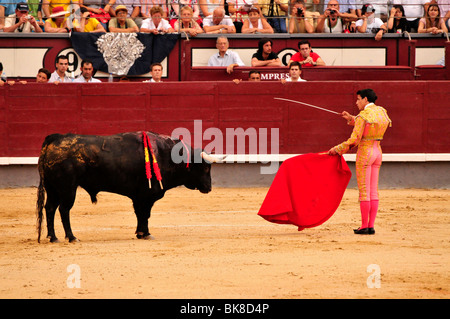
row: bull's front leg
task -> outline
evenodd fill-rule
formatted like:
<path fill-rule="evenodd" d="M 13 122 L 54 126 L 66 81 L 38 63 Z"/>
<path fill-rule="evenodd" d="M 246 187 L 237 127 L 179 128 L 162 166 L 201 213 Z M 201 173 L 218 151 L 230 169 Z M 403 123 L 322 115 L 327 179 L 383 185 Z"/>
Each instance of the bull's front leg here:
<path fill-rule="evenodd" d="M 137 222 L 136 237 L 139 239 L 155 239 L 149 232 L 148 223 L 151 213 L 151 209 L 154 203 L 146 199 L 137 199 L 133 200 L 133 204 L 135 212 L 137 218 Z"/>

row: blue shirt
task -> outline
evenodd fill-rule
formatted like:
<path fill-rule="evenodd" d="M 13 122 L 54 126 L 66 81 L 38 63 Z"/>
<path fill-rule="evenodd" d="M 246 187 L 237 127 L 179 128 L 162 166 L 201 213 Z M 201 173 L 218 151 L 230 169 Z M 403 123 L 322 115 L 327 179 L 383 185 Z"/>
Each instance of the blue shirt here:
<path fill-rule="evenodd" d="M 232 64 L 237 64 L 240 66 L 245 66 L 241 59 L 237 53 L 229 50 L 228 49 L 225 53 L 224 57 L 221 57 L 219 53 L 217 53 L 211 56 L 208 62 L 208 66 L 228 66 Z"/>
<path fill-rule="evenodd" d="M 4 7 L 5 7 L 5 16 L 7 16 L 15 13 L 15 10 L 18 3 L 22 2 L 26 2 L 27 1 L 19 0 L 0 0 L 0 5 Z"/>

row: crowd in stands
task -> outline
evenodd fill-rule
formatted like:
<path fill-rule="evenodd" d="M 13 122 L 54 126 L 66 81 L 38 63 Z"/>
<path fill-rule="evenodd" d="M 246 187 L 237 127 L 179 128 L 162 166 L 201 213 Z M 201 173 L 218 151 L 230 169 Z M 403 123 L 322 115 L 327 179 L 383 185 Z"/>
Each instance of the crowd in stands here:
<path fill-rule="evenodd" d="M 193 37 L 202 33 L 250 33 L 365 33 L 374 34 L 376 40 L 380 40 L 384 33 L 401 33 L 405 31 L 435 34 L 448 32 L 450 17 L 450 0 L 227 0 L 27 0 L 0 0 L 0 32 L 68 33 L 73 32 L 138 32 L 159 34 L 179 32 Z"/>
<path fill-rule="evenodd" d="M 0 29 L 4 32 L 68 33 L 73 32 L 101 32 L 148 33 L 159 34 L 180 32 L 193 37 L 201 33 L 218 34 L 216 42 L 217 53 L 210 57 L 208 66 L 226 67 L 228 73 L 232 73 L 234 67 L 245 66 L 238 54 L 229 49 L 227 34 L 240 33 L 256 34 L 287 33 L 348 33 L 353 32 L 374 34 L 375 40 L 381 40 L 384 33 L 414 32 L 436 34 L 448 32 L 450 0 L 391 0 L 387 1 L 375 0 L 366 1 L 362 0 L 79 0 L 74 3 L 69 0 L 28 0 L 28 3 L 17 0 L 0 0 Z M 63 82 L 101 82 L 93 77 L 95 72 L 91 61 L 83 61 L 81 65 L 81 75 L 75 80 L 67 76 L 68 61 L 66 56 L 59 56 L 55 65 L 55 71 L 51 73 L 45 69 L 39 69 L 35 82 L 47 82 L 57 84 Z M 319 56 L 311 50 L 311 44 L 304 40 L 298 43 L 298 52 L 292 56 L 288 64 L 290 77 L 287 81 L 301 81 L 301 68 L 327 65 Z M 272 41 L 262 35 L 257 50 L 252 57 L 251 66 L 256 68 L 263 67 L 282 67 L 281 62 L 276 53 L 272 51 Z M 151 67 L 152 78 L 149 82 L 161 82 L 162 65 L 158 64 Z M 6 83 L 11 84 L 4 77 L 0 82 L 0 87 Z"/>

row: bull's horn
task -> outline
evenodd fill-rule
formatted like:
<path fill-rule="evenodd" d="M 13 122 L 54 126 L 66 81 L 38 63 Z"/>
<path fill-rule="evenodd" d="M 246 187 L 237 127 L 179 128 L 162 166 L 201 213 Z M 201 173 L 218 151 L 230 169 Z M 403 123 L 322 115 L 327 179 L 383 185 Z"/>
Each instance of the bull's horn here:
<path fill-rule="evenodd" d="M 225 159 L 226 155 L 220 158 L 210 155 L 205 152 L 201 152 L 201 155 L 204 160 L 209 162 L 212 163 L 216 163 L 221 162 Z"/>

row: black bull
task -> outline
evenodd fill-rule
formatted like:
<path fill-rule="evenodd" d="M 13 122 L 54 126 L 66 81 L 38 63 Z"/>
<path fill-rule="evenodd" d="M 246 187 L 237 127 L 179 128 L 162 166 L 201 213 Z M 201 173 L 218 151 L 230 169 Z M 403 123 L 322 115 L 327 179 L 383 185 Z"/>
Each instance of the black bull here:
<path fill-rule="evenodd" d="M 37 216 L 38 242 L 40 242 L 45 194 L 47 194 L 45 205 L 48 235 L 51 242 L 58 242 L 54 228 L 54 221 L 55 211 L 59 207 L 60 214 L 66 237 L 71 241 L 77 241 L 71 230 L 69 213 L 74 203 L 78 186 L 86 190 L 89 194 L 93 203 L 95 203 L 97 194 L 101 191 L 111 192 L 129 197 L 132 201 L 137 220 L 136 237 L 145 239 L 151 238 L 148 227 L 148 221 L 153 203 L 162 198 L 167 190 L 182 185 L 190 189 L 197 189 L 203 193 L 211 192 L 211 162 L 216 159 L 198 149 L 193 150 L 187 145 L 175 139 L 149 132 L 146 132 L 159 167 L 162 179 L 162 188 L 152 168 L 151 189 L 146 174 L 144 149 L 141 131 L 108 136 L 68 135 L 55 134 L 47 136 L 42 146 L 38 164 L 40 179 L 37 202 Z M 172 158 L 172 148 L 179 157 L 175 163 Z"/>

